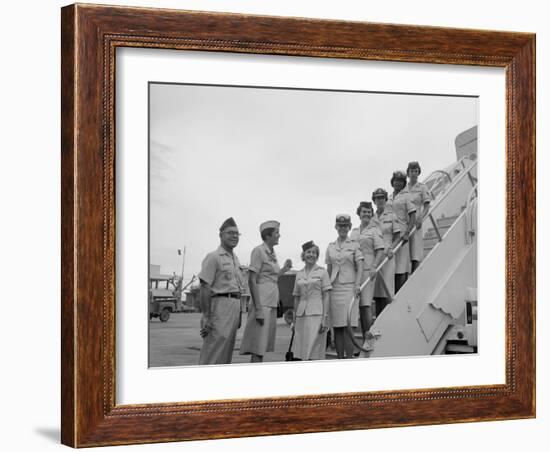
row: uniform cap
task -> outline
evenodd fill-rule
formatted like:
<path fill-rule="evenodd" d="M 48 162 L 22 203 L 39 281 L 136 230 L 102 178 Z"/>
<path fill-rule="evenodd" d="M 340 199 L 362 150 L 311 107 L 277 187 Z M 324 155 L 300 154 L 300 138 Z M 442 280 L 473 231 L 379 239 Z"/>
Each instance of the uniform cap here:
<path fill-rule="evenodd" d="M 382 188 L 378 188 L 372 192 L 372 199 L 379 197 L 383 197 L 387 198 L 388 196 L 388 192 Z"/>
<path fill-rule="evenodd" d="M 372 203 L 369 201 L 361 201 L 359 205 L 358 210 L 362 208 L 372 208 Z"/>
<path fill-rule="evenodd" d="M 406 173 L 400 170 L 397 170 L 393 172 L 392 178 L 395 179 L 406 179 Z"/>
<path fill-rule="evenodd" d="M 361 201 L 359 205 L 356 210 L 357 215 L 360 216 L 361 211 L 363 208 L 372 209 L 372 203 L 368 201 Z"/>
<path fill-rule="evenodd" d="M 398 171 L 394 171 L 391 179 L 390 184 L 393 186 L 394 181 L 397 180 L 401 180 L 405 182 L 406 182 L 407 178 L 407 174 L 400 170 L 396 170 Z"/>
<path fill-rule="evenodd" d="M 278 221 L 272 220 L 271 220 L 263 222 L 260 226 L 260 233 L 269 228 L 278 228 L 280 227 L 280 223 Z"/>
<path fill-rule="evenodd" d="M 237 225 L 233 217 L 229 217 L 224 221 L 220 227 L 220 232 L 221 232 L 230 227 L 236 227 Z"/>
<path fill-rule="evenodd" d="M 349 225 L 351 225 L 351 218 L 349 215 L 345 214 L 338 214 L 336 217 L 336 224 Z"/>
<path fill-rule="evenodd" d="M 311 248 L 315 247 L 316 246 L 313 241 L 309 241 L 302 244 L 302 251 L 304 252 Z"/>
<path fill-rule="evenodd" d="M 372 198 L 374 201 L 374 198 L 379 197 L 384 197 L 387 201 L 388 195 L 387 191 L 382 188 L 378 188 L 372 192 Z"/>

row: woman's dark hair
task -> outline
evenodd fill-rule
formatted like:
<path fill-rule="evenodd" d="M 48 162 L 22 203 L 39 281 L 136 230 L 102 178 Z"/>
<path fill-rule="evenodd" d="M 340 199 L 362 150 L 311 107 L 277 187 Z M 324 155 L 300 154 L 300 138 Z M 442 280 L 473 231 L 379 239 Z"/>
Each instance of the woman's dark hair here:
<path fill-rule="evenodd" d="M 359 217 L 360 215 L 361 209 L 366 208 L 373 210 L 373 207 L 371 202 L 365 201 L 361 201 L 359 205 L 356 210 L 356 213 Z"/>
<path fill-rule="evenodd" d="M 406 185 L 407 181 L 407 176 L 403 171 L 397 170 L 398 171 L 394 171 L 390 182 L 390 184 L 393 188 L 394 182 L 396 180 L 400 180 L 404 182 Z"/>
<path fill-rule="evenodd" d="M 410 170 L 415 169 L 417 169 L 420 176 L 421 172 L 421 168 L 418 162 L 416 161 L 411 161 L 413 162 L 409 162 L 407 167 L 407 171 L 406 172 L 408 177 L 410 174 Z"/>

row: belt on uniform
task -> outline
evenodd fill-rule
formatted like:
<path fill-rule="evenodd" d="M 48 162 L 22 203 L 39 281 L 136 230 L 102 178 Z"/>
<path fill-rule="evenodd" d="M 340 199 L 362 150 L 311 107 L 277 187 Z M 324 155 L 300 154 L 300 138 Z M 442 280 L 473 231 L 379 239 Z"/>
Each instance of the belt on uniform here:
<path fill-rule="evenodd" d="M 239 293 L 220 293 L 212 296 L 212 298 L 219 297 L 225 297 L 234 298 L 240 300 L 241 296 Z"/>

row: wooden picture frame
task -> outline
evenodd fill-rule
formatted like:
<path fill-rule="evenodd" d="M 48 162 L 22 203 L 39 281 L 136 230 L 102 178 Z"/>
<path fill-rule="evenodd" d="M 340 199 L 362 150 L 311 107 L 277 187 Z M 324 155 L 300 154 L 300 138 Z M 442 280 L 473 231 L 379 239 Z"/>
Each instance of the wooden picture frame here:
<path fill-rule="evenodd" d="M 77 447 L 189 440 L 493 420 L 535 417 L 535 38 L 534 34 L 366 23 L 75 4 L 62 8 L 62 369 L 62 444 Z M 119 47 L 138 47 L 373 60 L 501 67 L 506 69 L 506 383 L 499 385 L 353 393 L 308 396 L 134 405 L 115 404 L 115 123 L 115 50 Z"/>

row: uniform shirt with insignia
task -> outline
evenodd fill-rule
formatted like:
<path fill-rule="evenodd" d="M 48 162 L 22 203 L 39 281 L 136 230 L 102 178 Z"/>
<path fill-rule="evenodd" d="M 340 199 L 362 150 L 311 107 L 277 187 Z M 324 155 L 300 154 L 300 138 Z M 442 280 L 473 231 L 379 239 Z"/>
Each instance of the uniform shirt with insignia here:
<path fill-rule="evenodd" d="M 409 215 L 417 210 L 413 202 L 412 202 L 410 193 L 404 192 L 402 189 L 395 197 L 393 193 L 390 195 L 387 203 L 396 216 L 399 224 L 401 227 L 401 232 L 405 232 L 407 230 L 409 219 Z"/>
<path fill-rule="evenodd" d="M 296 316 L 319 315 L 323 315 L 323 308 L 322 293 L 332 288 L 328 274 L 325 268 L 315 265 L 307 274 L 305 268 L 297 272 L 293 291 L 293 295 L 300 298 L 296 311 Z"/>
<path fill-rule="evenodd" d="M 358 262 L 364 259 L 364 258 L 359 248 L 359 244 L 348 237 L 345 241 L 340 244 L 338 240 L 330 243 L 327 248 L 325 262 L 328 265 L 332 265 L 331 283 L 334 283 L 338 277 L 338 282 L 342 284 L 355 282 L 356 272 L 356 266 Z"/>
<path fill-rule="evenodd" d="M 260 304 L 265 307 L 277 307 L 279 299 L 278 284 L 278 280 L 280 268 L 274 251 L 271 251 L 264 242 L 252 250 L 250 261 L 249 270 L 257 275 L 257 281 L 259 292 Z"/>
<path fill-rule="evenodd" d="M 403 232 L 403 226 L 399 223 L 395 214 L 387 205 L 384 210 L 381 214 L 375 213 L 371 221 L 372 222 L 377 225 L 381 232 L 386 247 L 390 247 L 393 242 L 393 233 Z"/>
<path fill-rule="evenodd" d="M 239 293 L 245 293 L 246 291 L 240 263 L 236 254 L 230 253 L 221 246 L 216 250 L 207 254 L 202 263 L 201 271 L 198 276 L 198 278 L 208 284 L 214 294 Z"/>
<path fill-rule="evenodd" d="M 418 211 L 420 211 L 424 204 L 430 202 L 432 198 L 429 191 L 427 186 L 423 183 L 418 182 L 413 185 L 407 184 L 401 193 L 408 193 L 413 203 Z"/>
<path fill-rule="evenodd" d="M 362 254 L 364 258 L 364 270 L 370 269 L 374 260 L 375 252 L 381 249 L 385 249 L 385 244 L 379 227 L 371 220 L 371 221 L 367 227 L 361 230 L 360 227 L 352 230 L 350 234 L 350 238 L 358 242 Z"/>

